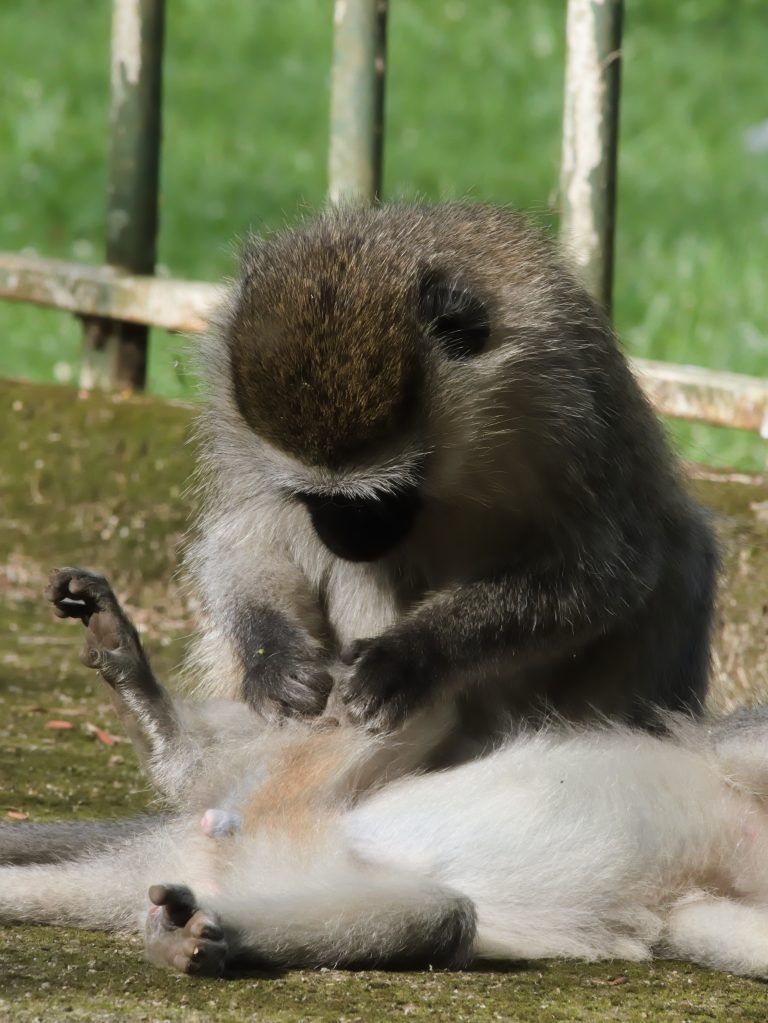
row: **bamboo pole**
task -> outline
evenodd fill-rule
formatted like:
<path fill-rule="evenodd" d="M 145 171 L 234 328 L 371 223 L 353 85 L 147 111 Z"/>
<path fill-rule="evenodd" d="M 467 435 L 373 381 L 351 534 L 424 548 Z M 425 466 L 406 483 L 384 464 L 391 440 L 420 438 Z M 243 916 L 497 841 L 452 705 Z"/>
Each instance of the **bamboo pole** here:
<path fill-rule="evenodd" d="M 335 203 L 342 201 L 371 202 L 381 197 L 386 62 L 387 0 L 334 0 L 334 43 L 331 82 L 330 136 L 329 151 L 329 199 Z"/>
<path fill-rule="evenodd" d="M 621 51 L 623 0 L 568 0 L 566 24 L 566 67 L 560 192 L 561 200 L 561 240 L 585 286 L 610 314 L 612 302 Z"/>
<path fill-rule="evenodd" d="M 164 0 L 113 0 L 111 78 L 111 109 L 106 254 L 109 265 L 138 274 L 150 274 L 154 271 L 158 220 L 158 197 L 161 120 L 162 59 L 164 31 Z M 146 380 L 148 333 L 146 326 L 128 322 L 87 319 L 80 385 L 139 389 L 143 388 Z"/>

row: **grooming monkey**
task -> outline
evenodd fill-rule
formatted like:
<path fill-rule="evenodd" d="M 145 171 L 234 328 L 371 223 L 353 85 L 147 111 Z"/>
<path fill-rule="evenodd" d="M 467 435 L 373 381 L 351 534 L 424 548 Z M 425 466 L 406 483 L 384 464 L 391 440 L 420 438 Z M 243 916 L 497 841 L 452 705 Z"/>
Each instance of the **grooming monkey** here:
<path fill-rule="evenodd" d="M 716 556 L 710 529 L 679 481 L 677 465 L 602 313 L 559 263 L 549 243 L 517 214 L 482 206 L 444 205 L 332 210 L 300 226 L 248 244 L 226 309 L 201 351 L 209 392 L 202 433 L 202 482 L 207 501 L 187 563 L 206 612 L 195 654 L 200 695 L 241 699 L 268 720 L 320 715 L 334 684 L 331 715 L 350 717 L 376 731 L 398 728 L 429 767 L 458 763 L 490 749 L 511 718 L 538 721 L 550 711 L 578 720 L 594 712 L 641 724 L 653 722 L 651 706 L 699 711 L 705 695 Z M 154 823 L 147 821 L 41 826 L 17 831 L 17 862 L 62 858 Z"/>
<path fill-rule="evenodd" d="M 456 762 L 482 751 L 510 716 L 536 719 L 551 710 L 577 720 L 595 711 L 635 723 L 649 723 L 651 706 L 700 712 L 706 690 L 716 555 L 710 528 L 679 482 L 677 465 L 601 311 L 558 261 L 548 241 L 517 214 L 481 205 L 406 206 L 331 210 L 300 226 L 247 244 L 230 302 L 201 353 L 209 394 L 203 433 L 203 479 L 208 504 L 187 560 L 207 617 L 195 655 L 203 695 L 237 697 L 268 718 L 321 714 L 333 682 L 350 718 L 376 732 L 398 728 L 422 708 L 456 707 L 456 725 L 435 763 Z"/>
<path fill-rule="evenodd" d="M 371 736 L 350 724 L 269 723 L 234 701 L 189 706 L 173 701 L 154 677 L 134 630 L 104 579 L 73 568 L 52 575 L 50 595 L 61 617 L 81 617 L 87 626 L 83 660 L 103 677 L 149 771 L 175 811 L 151 832 L 112 842 L 97 853 L 58 864 L 0 867 L 0 919 L 122 930 L 143 929 L 150 960 L 183 972 L 218 975 L 235 966 L 462 966 L 474 960 L 561 957 L 646 959 L 656 953 L 752 976 L 768 977 L 768 718 L 764 711 L 740 712 L 718 725 L 673 723 L 664 738 L 620 726 L 530 731 L 511 736 L 493 753 L 446 771 L 409 776 L 400 739 Z M 27 829 L 0 825 L 0 854 L 4 836 Z"/>

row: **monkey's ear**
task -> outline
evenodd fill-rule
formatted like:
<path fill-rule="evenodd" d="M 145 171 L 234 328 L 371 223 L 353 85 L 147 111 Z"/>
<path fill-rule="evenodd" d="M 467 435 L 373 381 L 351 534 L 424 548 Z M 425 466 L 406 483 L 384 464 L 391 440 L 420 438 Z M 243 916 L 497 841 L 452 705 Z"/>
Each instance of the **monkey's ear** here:
<path fill-rule="evenodd" d="M 482 350 L 490 334 L 490 318 L 485 305 L 481 299 L 459 281 L 449 278 L 440 271 L 430 268 L 424 272 L 420 281 L 418 308 L 421 319 L 427 325 L 430 335 L 435 338 L 451 359 L 464 360 L 476 355 Z"/>

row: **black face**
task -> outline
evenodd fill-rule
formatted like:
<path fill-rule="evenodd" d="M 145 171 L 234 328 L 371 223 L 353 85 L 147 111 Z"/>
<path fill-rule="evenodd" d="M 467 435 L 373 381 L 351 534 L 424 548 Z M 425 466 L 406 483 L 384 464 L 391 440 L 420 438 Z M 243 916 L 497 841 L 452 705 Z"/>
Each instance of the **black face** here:
<path fill-rule="evenodd" d="M 378 497 L 365 499 L 311 494 L 297 494 L 298 499 L 308 508 L 314 528 L 319 538 L 330 551 L 340 558 L 354 562 L 374 561 L 389 552 L 407 535 L 420 505 L 418 486 L 414 486 L 389 494 L 382 494 Z"/>

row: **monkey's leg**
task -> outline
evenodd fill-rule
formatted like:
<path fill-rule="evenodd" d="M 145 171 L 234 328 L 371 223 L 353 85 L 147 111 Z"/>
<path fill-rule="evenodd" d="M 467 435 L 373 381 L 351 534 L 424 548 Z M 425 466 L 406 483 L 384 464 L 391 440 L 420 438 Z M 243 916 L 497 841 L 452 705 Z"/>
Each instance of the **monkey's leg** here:
<path fill-rule="evenodd" d="M 46 593 L 58 617 L 80 618 L 86 627 L 86 641 L 80 657 L 86 666 L 97 670 L 110 687 L 118 714 L 146 765 L 170 754 L 170 748 L 179 731 L 179 724 L 172 699 L 155 678 L 136 631 L 104 577 L 78 568 L 64 568 L 52 571 Z"/>
<path fill-rule="evenodd" d="M 662 946 L 663 953 L 669 957 L 688 960 L 710 968 L 753 977 L 768 978 L 768 909 L 723 898 L 703 895 L 682 900 L 670 911 Z"/>
<path fill-rule="evenodd" d="M 239 962 L 278 967 L 374 967 L 413 968 L 419 966 L 461 967 L 471 958 L 476 926 L 474 905 L 468 899 L 425 878 L 407 874 L 384 874 L 375 870 L 355 869 L 341 873 L 337 865 L 309 878 L 298 873 L 289 883 L 277 882 L 275 889 L 283 893 L 272 896 L 248 891 L 196 900 L 192 893 L 177 886 L 159 886 L 152 890 L 153 901 L 164 905 L 163 930 L 159 930 L 156 916 L 148 922 L 147 935 L 150 959 L 186 972 L 194 972 L 195 939 L 205 935 L 217 945 L 210 952 L 198 953 L 202 970 L 209 970 L 209 959 L 218 967 Z M 170 935 L 169 905 L 180 921 L 175 940 Z M 224 960 L 219 959 L 222 941 L 226 949 Z"/>
<path fill-rule="evenodd" d="M 133 838 L 162 826 L 168 818 L 146 816 L 126 820 L 76 821 L 33 824 L 25 823 L 0 825 L 0 864 L 11 865 L 53 863 L 90 856 L 127 839 Z"/>

